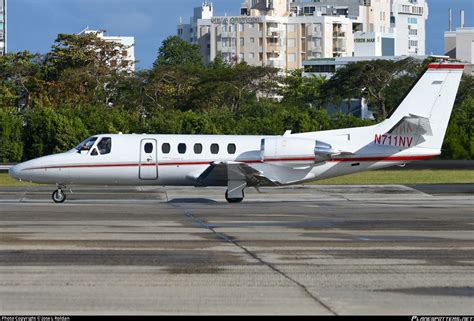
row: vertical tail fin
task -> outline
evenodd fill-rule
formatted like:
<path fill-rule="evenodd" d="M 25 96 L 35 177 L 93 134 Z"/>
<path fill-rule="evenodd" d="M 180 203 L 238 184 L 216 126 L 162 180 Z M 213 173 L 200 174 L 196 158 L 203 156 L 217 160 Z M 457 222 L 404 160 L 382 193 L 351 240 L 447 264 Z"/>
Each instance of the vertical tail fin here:
<path fill-rule="evenodd" d="M 412 147 L 424 148 L 432 150 L 436 152 L 440 152 L 449 122 L 461 79 L 464 67 L 462 64 L 451 64 L 438 63 L 428 65 L 428 69 L 400 105 L 390 117 L 379 125 L 379 130 L 388 133 L 402 134 L 411 136 L 415 139 Z"/>

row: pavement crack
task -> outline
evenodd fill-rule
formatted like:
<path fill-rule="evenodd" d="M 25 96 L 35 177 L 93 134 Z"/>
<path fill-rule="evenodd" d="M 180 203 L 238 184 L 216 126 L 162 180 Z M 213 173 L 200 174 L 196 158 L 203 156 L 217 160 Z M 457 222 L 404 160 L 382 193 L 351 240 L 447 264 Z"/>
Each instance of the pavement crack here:
<path fill-rule="evenodd" d="M 207 229 L 226 242 L 230 243 L 239 248 L 245 253 L 263 265 L 269 268 L 294 284 L 298 287 L 309 297 L 318 304 L 322 306 L 332 314 L 334 315 L 338 315 L 335 311 L 320 299 L 311 292 L 309 290 L 306 286 L 293 278 L 275 266 L 261 258 L 255 253 L 251 251 L 244 246 L 238 242 L 229 237 L 227 234 L 216 231 L 215 229 L 204 220 L 199 218 L 189 211 L 185 209 L 185 215 L 191 220 L 199 224 L 203 228 Z"/>

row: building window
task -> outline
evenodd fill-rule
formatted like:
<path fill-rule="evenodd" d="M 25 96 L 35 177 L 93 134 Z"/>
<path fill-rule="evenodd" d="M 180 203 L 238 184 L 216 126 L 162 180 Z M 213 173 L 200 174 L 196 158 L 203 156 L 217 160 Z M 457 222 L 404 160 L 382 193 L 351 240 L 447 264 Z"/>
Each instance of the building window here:
<path fill-rule="evenodd" d="M 244 31 L 244 25 L 242 22 L 239 26 L 239 31 L 242 32 Z"/>
<path fill-rule="evenodd" d="M 240 46 L 244 46 L 245 42 L 245 39 L 244 38 L 240 38 Z"/>
<path fill-rule="evenodd" d="M 417 18 L 408 18 L 408 23 L 411 24 L 417 24 Z"/>
<path fill-rule="evenodd" d="M 253 43 L 251 44 L 255 43 L 255 38 L 251 37 L 253 38 L 250 38 L 250 43 Z"/>
<path fill-rule="evenodd" d="M 288 62 L 295 62 L 296 60 L 296 54 L 288 54 Z"/>
<path fill-rule="evenodd" d="M 288 38 L 288 47 L 292 48 L 296 47 L 296 39 L 294 38 Z"/>
<path fill-rule="evenodd" d="M 255 59 L 255 54 L 256 53 L 252 52 L 250 53 L 249 54 L 249 58 L 251 59 Z"/>
<path fill-rule="evenodd" d="M 245 54 L 244 53 L 240 53 L 239 56 L 240 61 L 244 61 L 245 59 Z"/>
<path fill-rule="evenodd" d="M 287 28 L 288 32 L 295 32 L 295 25 L 293 24 L 289 24 L 286 26 L 288 26 Z"/>

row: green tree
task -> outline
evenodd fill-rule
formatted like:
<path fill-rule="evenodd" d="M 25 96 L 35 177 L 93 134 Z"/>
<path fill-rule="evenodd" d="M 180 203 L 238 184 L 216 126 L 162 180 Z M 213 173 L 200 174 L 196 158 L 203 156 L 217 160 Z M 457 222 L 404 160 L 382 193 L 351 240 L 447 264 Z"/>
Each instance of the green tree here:
<path fill-rule="evenodd" d="M 66 116 L 56 110 L 49 107 L 37 107 L 26 112 L 24 116 L 26 125 L 23 134 L 23 139 L 25 146 L 25 155 L 26 159 L 30 159 L 42 156 L 66 151 L 72 148 L 76 145 L 83 139 L 89 135 L 81 119 L 70 115 Z"/>
<path fill-rule="evenodd" d="M 450 121 L 443 146 L 443 152 L 442 157 L 446 159 L 474 159 L 474 77 L 467 75 L 463 75 Z"/>
<path fill-rule="evenodd" d="M 43 96 L 47 95 L 44 91 L 44 81 L 41 77 L 42 69 L 41 70 L 42 58 L 37 54 L 33 54 L 27 51 L 10 53 L 0 57 L 0 106 L 5 106 L 27 108 L 31 106 L 35 100 L 41 100 Z"/>
<path fill-rule="evenodd" d="M 23 120 L 20 114 L 18 114 L 13 108 L 0 108 L 0 163 L 7 163 L 18 162 L 22 160 L 23 152 L 23 141 L 22 137 L 23 131 Z"/>
<path fill-rule="evenodd" d="M 164 40 L 158 52 L 158 56 L 154 64 L 154 67 L 166 65 L 169 66 L 184 65 L 188 65 L 203 66 L 203 58 L 200 52 L 199 46 L 190 44 L 183 40 L 178 36 L 171 36 Z"/>
<path fill-rule="evenodd" d="M 250 66 L 245 63 L 235 64 L 221 64 L 215 63 L 203 70 L 199 77 L 199 82 L 195 84 L 195 88 L 189 97 L 188 104 L 199 110 L 208 110 L 213 107 L 216 108 L 226 107 L 233 112 L 238 112 L 243 104 L 257 99 L 257 94 L 264 97 L 269 96 L 274 92 L 277 85 L 277 69 L 266 67 L 256 67 Z"/>
<path fill-rule="evenodd" d="M 283 85 L 281 90 L 281 94 L 283 97 L 283 102 L 293 102 L 301 105 L 318 106 L 321 104 L 321 87 L 325 82 L 325 77 L 315 76 L 304 77 L 302 68 L 294 71 L 289 72 L 283 80 Z"/>
<path fill-rule="evenodd" d="M 46 54 L 44 67 L 46 78 L 49 84 L 50 95 L 57 105 L 73 105 L 83 103 L 97 103 L 107 106 L 113 106 L 119 92 L 118 85 L 123 78 L 128 77 L 132 62 L 125 58 L 123 54 L 127 47 L 119 43 L 106 41 L 100 38 L 94 33 L 82 35 L 60 34 L 52 47 L 51 53 Z"/>
<path fill-rule="evenodd" d="M 411 80 L 411 84 L 425 70 L 425 66 L 427 62 L 421 63 L 411 58 L 407 58 L 399 61 L 378 60 L 352 63 L 336 71 L 333 77 L 322 86 L 322 95 L 328 98 L 328 102 L 339 103 L 344 99 L 361 98 L 365 98 L 375 115 L 377 120 L 382 120 L 386 118 L 392 109 L 398 107 L 394 105 L 390 106 L 387 97 L 389 91 L 392 94 L 390 102 L 398 101 L 402 98 L 404 93 L 399 90 L 396 86 L 396 81 L 402 77 L 407 77 L 403 85 L 406 89 L 407 80 Z"/>

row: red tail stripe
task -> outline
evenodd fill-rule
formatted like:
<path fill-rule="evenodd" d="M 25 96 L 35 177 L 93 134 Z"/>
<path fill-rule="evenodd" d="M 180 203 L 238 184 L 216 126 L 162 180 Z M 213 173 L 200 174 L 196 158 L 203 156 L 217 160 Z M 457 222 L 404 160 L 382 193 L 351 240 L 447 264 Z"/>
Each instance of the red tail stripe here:
<path fill-rule="evenodd" d="M 428 69 L 463 69 L 465 68 L 464 65 L 460 64 L 429 64 L 428 67 Z"/>

